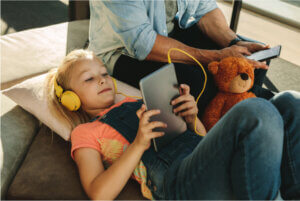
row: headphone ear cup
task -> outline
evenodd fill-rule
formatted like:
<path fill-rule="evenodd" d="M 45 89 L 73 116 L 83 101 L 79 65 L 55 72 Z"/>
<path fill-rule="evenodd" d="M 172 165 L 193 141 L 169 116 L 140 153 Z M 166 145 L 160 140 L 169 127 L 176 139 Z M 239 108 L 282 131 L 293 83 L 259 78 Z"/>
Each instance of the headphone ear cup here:
<path fill-rule="evenodd" d="M 81 102 L 79 98 L 76 93 L 75 93 L 71 91 L 66 91 L 62 94 L 61 99 L 61 101 L 62 105 L 68 109 L 68 110 L 72 111 L 76 111 L 80 108 L 81 104 Z"/>

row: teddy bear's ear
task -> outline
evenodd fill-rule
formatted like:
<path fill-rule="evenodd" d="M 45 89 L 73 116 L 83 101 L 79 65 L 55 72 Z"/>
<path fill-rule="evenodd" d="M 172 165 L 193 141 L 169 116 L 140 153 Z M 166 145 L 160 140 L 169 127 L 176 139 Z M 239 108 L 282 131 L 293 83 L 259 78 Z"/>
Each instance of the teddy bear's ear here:
<path fill-rule="evenodd" d="M 217 74 L 219 66 L 219 62 L 215 61 L 214 61 L 210 63 L 209 62 L 208 69 L 213 75 Z"/>

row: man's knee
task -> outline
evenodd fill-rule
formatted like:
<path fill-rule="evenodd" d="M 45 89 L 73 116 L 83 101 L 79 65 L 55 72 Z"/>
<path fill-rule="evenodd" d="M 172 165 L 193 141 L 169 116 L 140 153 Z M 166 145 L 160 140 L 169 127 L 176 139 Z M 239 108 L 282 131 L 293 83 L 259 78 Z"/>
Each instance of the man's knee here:
<path fill-rule="evenodd" d="M 240 116 L 236 123 L 247 124 L 249 131 L 246 130 L 241 133 L 239 137 L 249 141 L 251 144 L 255 142 L 258 149 L 264 149 L 267 147 L 270 152 L 278 153 L 279 157 L 281 153 L 281 149 L 277 149 L 283 146 L 283 138 L 284 130 L 283 119 L 278 111 L 271 102 L 261 98 L 251 98 L 243 101 L 236 105 L 234 109 Z"/>
<path fill-rule="evenodd" d="M 271 102 L 266 100 L 262 98 L 250 98 L 241 102 L 234 106 L 233 110 L 238 110 L 235 112 L 239 113 L 242 118 L 251 118 L 260 119 L 264 121 L 272 120 L 277 121 L 281 121 L 280 114 L 276 108 Z M 270 118 L 270 117 L 274 117 L 275 118 Z"/>
<path fill-rule="evenodd" d="M 275 106 L 286 107 L 294 107 L 294 109 L 299 109 L 300 105 L 300 93 L 295 91 L 290 90 L 288 91 L 281 92 L 275 95 L 271 100 L 271 101 Z"/>

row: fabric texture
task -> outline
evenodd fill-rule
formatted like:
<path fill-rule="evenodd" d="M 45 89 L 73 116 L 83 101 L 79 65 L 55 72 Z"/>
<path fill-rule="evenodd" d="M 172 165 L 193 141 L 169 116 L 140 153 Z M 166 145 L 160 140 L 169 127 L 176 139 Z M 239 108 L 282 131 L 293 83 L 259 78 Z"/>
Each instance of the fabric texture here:
<path fill-rule="evenodd" d="M 109 74 L 112 74 L 114 63 L 110 61 L 112 55 L 119 54 L 114 57 L 114 61 L 121 54 L 133 57 L 139 60 L 144 60 L 151 50 L 155 42 L 157 34 L 164 36 L 168 36 L 166 23 L 165 2 L 163 1 L 150 1 L 146 0 L 142 1 L 120 1 L 118 0 L 106 1 L 90 0 L 90 7 L 91 15 L 90 20 L 89 49 L 93 51 L 102 58 L 103 62 L 107 66 Z M 185 0 L 177 0 L 178 8 L 176 19 L 179 23 L 180 28 L 185 29 L 198 22 L 201 17 L 207 13 L 217 8 L 216 0 L 195 0 L 191 1 Z"/>
<path fill-rule="evenodd" d="M 81 185 L 77 167 L 70 156 L 70 150 L 71 146 L 70 142 L 65 141 L 57 135 L 51 132 L 52 131 L 43 124 L 41 128 L 36 136 L 24 160 L 23 164 L 16 175 L 7 193 L 7 199 L 12 200 L 87 200 L 89 199 Z M 117 200 L 142 200 L 144 199 L 139 189 L 139 184 L 131 178 L 116 199 Z"/>
<path fill-rule="evenodd" d="M 99 121 L 95 120 L 95 121 L 88 123 L 82 124 L 78 126 L 72 131 L 71 138 L 72 147 L 71 150 L 71 156 L 74 160 L 74 150 L 85 147 L 86 148 L 91 148 L 97 150 L 101 155 L 102 160 L 103 164 L 106 169 L 116 161 L 122 154 L 127 148 L 130 144 L 120 133 L 110 126 Z M 137 181 L 141 184 L 141 192 L 145 198 L 152 199 L 152 195 L 146 184 L 147 180 L 147 172 L 145 166 L 141 160 L 137 165 L 131 177 Z M 126 102 L 134 102 L 137 100 L 130 98 L 125 98 L 124 100 L 99 113 L 99 117 L 104 115 L 114 108 L 118 107 L 122 104 Z"/>
<path fill-rule="evenodd" d="M 82 48 L 88 37 L 89 20 L 81 20 L 79 21 L 67 22 L 49 26 L 27 30 L 2 36 L 0 40 L 1 50 L 1 85 L 8 84 L 13 81 L 36 74 L 45 72 L 50 69 L 58 66 L 69 51 L 78 48 Z"/>
<path fill-rule="evenodd" d="M 165 2 L 166 16 L 166 20 L 167 30 L 168 34 L 172 31 L 174 27 L 175 17 L 177 13 L 178 9 L 177 2 L 176 0 L 164 0 Z"/>
<path fill-rule="evenodd" d="M 20 166 L 39 128 L 39 123 L 37 119 L 29 113 L 24 110 L 7 97 L 1 94 L 1 139 L 3 155 L 3 165 L 1 169 L 1 195 L 3 200 L 6 194 L 7 190 Z"/>

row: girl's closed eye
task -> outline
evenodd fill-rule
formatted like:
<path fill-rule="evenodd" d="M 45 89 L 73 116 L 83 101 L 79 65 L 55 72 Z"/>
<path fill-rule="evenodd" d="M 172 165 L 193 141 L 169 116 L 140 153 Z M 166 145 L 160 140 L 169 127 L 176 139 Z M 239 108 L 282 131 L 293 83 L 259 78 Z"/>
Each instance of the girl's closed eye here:
<path fill-rule="evenodd" d="M 107 73 L 103 73 L 102 76 L 105 77 L 110 75 Z"/>
<path fill-rule="evenodd" d="M 93 79 L 93 77 L 91 77 L 87 79 L 86 78 L 85 82 L 92 81 Z"/>

